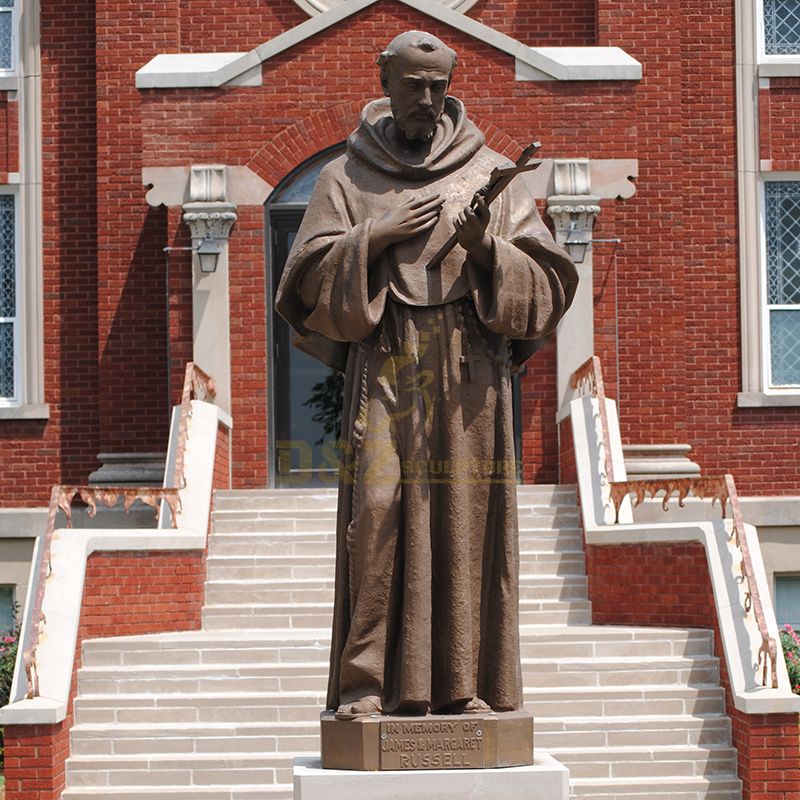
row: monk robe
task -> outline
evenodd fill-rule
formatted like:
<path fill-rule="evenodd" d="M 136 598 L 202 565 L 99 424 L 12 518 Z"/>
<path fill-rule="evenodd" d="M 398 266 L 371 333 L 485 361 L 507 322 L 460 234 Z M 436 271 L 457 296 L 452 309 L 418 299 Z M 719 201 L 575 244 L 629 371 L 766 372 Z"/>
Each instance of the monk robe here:
<path fill-rule="evenodd" d="M 449 96 L 427 157 L 417 163 L 405 159 L 394 143 L 391 110 L 386 98 L 367 105 L 343 155 L 323 168 L 277 289 L 277 308 L 298 334 L 296 345 L 345 373 L 333 631 L 327 706 L 333 709 L 371 695 L 381 698 L 384 712 L 447 710 L 478 696 L 498 711 L 518 709 L 522 702 L 518 620 L 518 543 L 511 384 L 511 371 L 537 348 L 536 342 L 553 330 L 572 300 L 577 282 L 575 267 L 544 226 L 522 179 L 517 178 L 491 207 L 492 263 L 490 269 L 473 262 L 459 245 L 436 268 L 425 267 L 454 230 L 452 222 L 495 168 L 510 163 L 486 147 L 484 137 L 466 117 L 461 102 Z M 392 246 L 368 265 L 368 243 L 372 222 L 398 203 L 438 193 L 446 198 L 435 227 Z"/>

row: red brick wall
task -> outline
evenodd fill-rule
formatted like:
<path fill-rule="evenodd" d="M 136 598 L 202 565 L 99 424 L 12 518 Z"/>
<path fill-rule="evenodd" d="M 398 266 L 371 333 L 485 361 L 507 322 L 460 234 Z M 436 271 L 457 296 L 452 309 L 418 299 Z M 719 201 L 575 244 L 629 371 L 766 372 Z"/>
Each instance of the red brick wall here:
<path fill-rule="evenodd" d="M 6 725 L 5 730 L 5 782 L 6 800 L 59 800 L 64 786 L 64 764 L 69 754 L 69 731 L 73 723 L 72 703 L 76 692 L 77 672 L 81 663 L 81 644 L 85 639 L 173 631 L 200 629 L 206 570 L 206 557 L 203 551 L 96 552 L 88 558 L 67 719 L 55 725 Z"/>
<path fill-rule="evenodd" d="M 219 422 L 217 438 L 212 486 L 214 491 L 218 489 L 231 489 L 231 463 L 230 452 L 231 448 L 230 437 L 230 430 L 223 424 Z"/>
<path fill-rule="evenodd" d="M 800 78 L 770 78 L 769 88 L 761 89 L 759 95 L 761 158 L 772 159 L 772 171 L 790 171 L 800 169 L 800 155 L 797 151 L 796 143 L 800 132 L 800 113 L 797 108 L 800 97 Z"/>
<path fill-rule="evenodd" d="M 214 162 L 249 166 L 272 186 L 310 155 L 347 137 L 363 103 L 379 94 L 375 56 L 395 33 L 413 26 L 427 29 L 448 41 L 460 54 L 452 92 L 462 98 L 495 147 L 511 155 L 534 136 L 543 141 L 543 157 L 639 158 L 637 194 L 625 201 L 604 200 L 595 236 L 622 238 L 621 245 L 598 245 L 594 250 L 595 350 L 603 358 L 609 395 L 619 400 L 627 443 L 689 442 L 705 472 L 734 471 L 743 494 L 797 493 L 800 466 L 793 449 L 800 409 L 737 409 L 740 365 L 736 216 L 733 0 L 715 0 L 691 10 L 677 0 L 646 6 L 622 0 L 535 4 L 528 0 L 481 0 L 468 14 L 530 45 L 619 45 L 643 63 L 643 81 L 516 82 L 513 58 L 397 2 L 382 0 L 265 63 L 263 86 L 196 90 L 135 90 L 133 73 L 156 53 L 216 50 L 248 50 L 306 19 L 291 0 L 238 0 L 234 3 L 141 0 L 131 4 L 84 0 L 66 7 L 45 3 L 42 19 L 45 236 L 46 393 L 53 412 L 50 422 L 0 422 L 0 440 L 20 457 L 0 467 L 0 505 L 44 503 L 51 482 L 84 480 L 100 450 L 161 450 L 166 440 L 168 407 L 191 349 L 190 258 L 174 250 L 167 278 L 163 247 L 188 243 L 179 209 L 147 209 L 140 168 Z M 262 485 L 267 479 L 266 291 L 262 208 L 241 206 L 231 242 L 234 485 Z M 556 448 L 553 350 L 538 355 L 525 382 L 524 475 L 527 481 L 556 479 Z M 769 91 L 769 147 L 775 169 L 796 168 L 797 79 L 772 79 Z"/>
<path fill-rule="evenodd" d="M 493 3 L 479 2 L 469 11 L 468 15 L 489 26 L 530 46 L 590 46 L 596 44 L 596 0 L 570 0 L 560 3 L 549 0 L 542 2 L 531 0 L 501 0 Z"/>
<path fill-rule="evenodd" d="M 720 661 L 721 681 L 726 693 L 726 712 L 733 722 L 733 742 L 737 749 L 739 773 L 743 783 L 743 800 L 796 800 L 800 795 L 800 717 L 796 714 L 747 715 L 736 710 L 733 704 L 704 548 L 700 543 L 585 546 L 593 624 L 696 627 L 713 629 L 715 652 Z"/>
<path fill-rule="evenodd" d="M 18 171 L 19 167 L 18 139 L 19 125 L 18 116 L 19 104 L 14 100 L 10 100 L 10 92 L 0 92 L 0 183 L 8 183 L 8 173 Z"/>
<path fill-rule="evenodd" d="M 52 483 L 83 482 L 98 465 L 97 373 L 98 365 L 97 321 L 97 233 L 95 128 L 96 106 L 94 40 L 95 34 L 94 3 L 86 0 L 68 4 L 43 3 L 41 14 L 43 178 L 47 190 L 43 194 L 44 249 L 43 254 L 43 296 L 45 383 L 45 401 L 50 404 L 50 420 L 0 421 L 0 450 L 14 457 L 0 459 L 0 507 L 46 505 Z"/>
<path fill-rule="evenodd" d="M 252 488 L 266 486 L 268 474 L 267 457 L 267 343 L 266 339 L 267 291 L 274 291 L 274 286 L 268 289 L 264 253 L 264 212 L 263 207 L 240 207 L 230 243 L 229 259 L 231 264 L 230 304 L 232 367 L 231 371 L 233 428 L 232 435 L 232 459 L 236 488 Z"/>
<path fill-rule="evenodd" d="M 564 484 L 577 484 L 577 469 L 576 464 L 571 421 L 568 417 L 559 426 L 559 483 Z"/>

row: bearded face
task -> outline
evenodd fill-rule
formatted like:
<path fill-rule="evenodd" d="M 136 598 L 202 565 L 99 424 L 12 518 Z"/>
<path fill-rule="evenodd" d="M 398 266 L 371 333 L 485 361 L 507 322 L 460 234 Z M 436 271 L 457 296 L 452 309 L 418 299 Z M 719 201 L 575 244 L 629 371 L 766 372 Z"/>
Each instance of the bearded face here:
<path fill-rule="evenodd" d="M 383 91 L 389 96 L 394 122 L 408 141 L 431 141 L 438 122 L 442 115 L 450 79 L 452 59 L 449 53 L 443 49 L 427 52 L 415 47 L 406 47 L 396 53 L 388 67 Z"/>

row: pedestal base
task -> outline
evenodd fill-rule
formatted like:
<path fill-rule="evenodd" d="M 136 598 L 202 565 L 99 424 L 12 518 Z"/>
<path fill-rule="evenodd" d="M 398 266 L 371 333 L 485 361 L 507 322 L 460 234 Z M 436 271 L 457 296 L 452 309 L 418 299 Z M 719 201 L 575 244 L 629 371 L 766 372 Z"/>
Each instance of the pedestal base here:
<path fill-rule="evenodd" d="M 533 716 L 524 710 L 514 712 L 453 715 L 430 715 L 423 717 L 380 715 L 366 716 L 347 721 L 337 720 L 331 711 L 321 714 L 321 762 L 324 769 L 380 771 L 482 769 L 533 765 Z"/>
<path fill-rule="evenodd" d="M 543 751 L 537 750 L 534 765 L 499 769 L 389 771 L 376 772 L 322 769 L 320 760 L 313 758 L 295 758 L 294 763 L 294 800 L 426 800 L 564 800 L 569 800 L 569 770 Z"/>

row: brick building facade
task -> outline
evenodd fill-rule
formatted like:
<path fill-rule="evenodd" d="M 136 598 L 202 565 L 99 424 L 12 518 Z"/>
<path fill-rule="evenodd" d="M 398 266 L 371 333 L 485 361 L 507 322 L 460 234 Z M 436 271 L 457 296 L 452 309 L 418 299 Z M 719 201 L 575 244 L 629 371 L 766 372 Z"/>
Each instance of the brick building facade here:
<path fill-rule="evenodd" d="M 517 425 L 522 482 L 557 482 L 560 471 L 557 413 L 567 393 L 567 375 L 593 352 L 603 360 L 608 394 L 619 401 L 624 442 L 640 446 L 688 444 L 703 473 L 732 472 L 762 519 L 765 553 L 771 538 L 783 548 L 800 534 L 800 155 L 795 144 L 800 123 L 800 23 L 789 6 L 770 0 L 718 0 L 692 5 L 671 0 L 643 6 L 626 0 L 465 0 L 232 0 L 228 3 L 83 0 L 66 5 L 48 0 L 0 0 L 0 432 L 0 533 L 24 537 L 20 511 L 44 506 L 53 483 L 85 483 L 111 455 L 124 459 L 166 451 L 170 406 L 178 400 L 184 364 L 192 358 L 217 378 L 223 407 L 231 416 L 231 476 L 234 489 L 330 480 L 322 447 L 311 441 L 307 389 L 325 373 L 292 381 L 295 362 L 272 311 L 275 281 L 307 189 L 302 181 L 347 139 L 364 104 L 380 93 L 375 57 L 396 33 L 411 28 L 429 30 L 458 51 L 452 88 L 494 148 L 512 158 L 533 138 L 541 141 L 542 168 L 525 179 L 560 241 L 592 239 L 581 266 L 582 293 L 560 330 L 530 362 L 517 390 Z M 203 273 L 196 250 L 205 235 L 220 248 L 214 273 Z M 800 556 L 774 572 L 800 572 Z"/>

